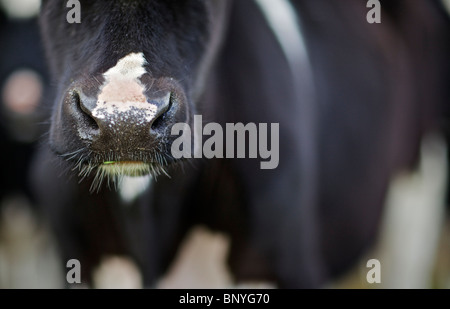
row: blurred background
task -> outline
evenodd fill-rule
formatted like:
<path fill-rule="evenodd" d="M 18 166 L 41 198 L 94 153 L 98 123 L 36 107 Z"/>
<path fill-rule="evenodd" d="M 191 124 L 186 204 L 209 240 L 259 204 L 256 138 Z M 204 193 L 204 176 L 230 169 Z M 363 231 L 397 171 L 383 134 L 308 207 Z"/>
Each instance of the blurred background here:
<path fill-rule="evenodd" d="M 0 288 L 63 288 L 65 284 L 62 263 L 58 257 L 57 247 L 48 229 L 39 219 L 39 213 L 34 204 L 27 179 L 31 159 L 41 137 L 45 133 L 44 100 L 49 97 L 49 80 L 36 22 L 41 0 L 0 0 L 0 153 L 2 165 L 0 184 Z M 399 174 L 392 180 L 377 243 L 370 252 L 357 263 L 352 271 L 326 286 L 328 288 L 450 288 L 450 226 L 448 200 L 448 149 L 444 132 L 436 132 L 425 137 L 422 143 L 420 163 L 416 170 Z M 170 273 L 160 281 L 160 287 L 213 287 L 224 288 L 234 286 L 224 264 L 228 246 L 226 238 L 201 229 L 189 235 Z M 368 269 L 366 264 L 369 259 L 378 259 L 381 263 L 382 284 L 370 286 L 366 279 Z M 125 265 L 119 278 L 112 277 L 104 280 L 121 280 L 125 277 L 133 278 L 139 275 L 133 267 L 125 262 L 112 260 L 108 263 Z M 450 11 L 450 0 L 442 0 L 443 5 Z"/>

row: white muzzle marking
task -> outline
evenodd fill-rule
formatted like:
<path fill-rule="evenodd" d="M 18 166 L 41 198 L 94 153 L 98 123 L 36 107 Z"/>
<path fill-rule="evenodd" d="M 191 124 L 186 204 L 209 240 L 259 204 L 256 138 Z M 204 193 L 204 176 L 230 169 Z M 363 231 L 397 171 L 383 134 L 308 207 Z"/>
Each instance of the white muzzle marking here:
<path fill-rule="evenodd" d="M 126 112 L 139 111 L 140 113 L 144 112 L 143 116 L 147 122 L 151 122 L 154 118 L 157 112 L 157 106 L 148 102 L 144 94 L 145 90 L 145 86 L 141 83 L 140 79 L 146 72 L 145 67 L 146 61 L 143 53 L 131 53 L 118 61 L 116 65 L 103 74 L 105 81 L 102 87 L 102 90 L 97 100 L 97 104 L 92 113 L 95 118 L 104 119 L 112 115 L 119 115 Z"/>

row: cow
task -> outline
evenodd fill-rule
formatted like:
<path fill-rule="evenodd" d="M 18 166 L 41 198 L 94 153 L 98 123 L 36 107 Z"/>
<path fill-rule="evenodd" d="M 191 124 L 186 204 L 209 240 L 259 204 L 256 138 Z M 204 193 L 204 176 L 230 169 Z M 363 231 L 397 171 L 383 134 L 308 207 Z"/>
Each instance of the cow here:
<path fill-rule="evenodd" d="M 415 165 L 421 136 L 433 125 L 436 104 L 424 105 L 423 94 L 433 90 L 434 84 L 421 84 L 416 75 L 424 66 L 418 65 L 411 47 L 418 43 L 402 27 L 403 17 L 394 14 L 398 8 L 412 8 L 408 1 L 398 1 L 384 10 L 382 24 L 367 23 L 365 1 L 280 1 L 170 0 L 80 1 L 80 23 L 68 23 L 66 1 L 43 0 L 40 20 L 41 32 L 55 88 L 48 137 L 35 159 L 32 174 L 35 194 L 58 240 L 63 261 L 78 259 L 82 266 L 82 281 L 89 284 L 94 270 L 106 255 L 128 255 L 139 267 L 145 286 L 152 287 L 168 269 L 184 236 L 193 226 L 202 225 L 227 234 L 231 241 L 228 264 L 236 282 L 261 281 L 274 282 L 278 287 L 301 288 L 319 287 L 348 270 L 376 240 L 385 194 L 392 175 L 397 171 Z M 171 131 L 178 122 L 193 126 L 195 115 L 202 115 L 205 122 L 216 122 L 224 127 L 230 123 L 279 123 L 279 164 L 275 169 L 261 170 L 260 161 L 250 158 L 176 159 L 171 148 L 177 138 Z M 431 22 L 436 14 L 433 4 L 422 2 L 419 10 L 407 11 L 417 22 L 416 26 L 432 42 L 438 42 L 440 26 Z M 428 72 L 435 78 L 435 63 Z M 439 60 L 426 53 L 427 59 Z"/>

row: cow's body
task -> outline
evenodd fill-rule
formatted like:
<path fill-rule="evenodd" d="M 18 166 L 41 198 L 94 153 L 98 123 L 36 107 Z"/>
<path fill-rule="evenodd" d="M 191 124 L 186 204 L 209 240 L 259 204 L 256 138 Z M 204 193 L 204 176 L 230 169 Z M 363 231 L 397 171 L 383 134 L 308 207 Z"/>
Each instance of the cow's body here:
<path fill-rule="evenodd" d="M 210 1 L 206 6 L 204 1 L 154 1 L 110 1 L 82 2 L 82 25 L 65 24 L 64 6 L 58 1 L 43 1 L 42 28 L 52 71 L 58 83 L 58 92 L 53 114 L 49 149 L 43 149 L 35 161 L 34 176 L 37 192 L 59 239 L 64 260 L 80 259 L 86 281 L 103 255 L 126 254 L 132 256 L 141 268 L 147 286 L 151 286 L 168 267 L 183 236 L 193 225 L 202 224 L 229 234 L 232 242 L 229 262 L 236 280 L 272 280 L 284 287 L 316 287 L 345 270 L 371 245 L 376 236 L 386 189 L 394 171 L 412 164 L 424 126 L 422 104 L 414 99 L 414 60 L 406 45 L 397 42 L 402 36 L 393 24 L 371 25 L 367 23 L 365 4 L 358 1 L 291 1 L 302 23 L 308 54 L 294 65 L 258 5 L 252 1 Z M 55 153 L 77 164 L 100 164 L 108 160 L 103 153 L 117 147 L 111 161 L 136 161 L 135 145 L 145 148 L 146 137 L 110 145 L 113 135 L 103 125 L 103 121 L 124 122 L 119 113 L 100 115 L 95 110 L 103 103 L 95 98 L 104 96 L 106 85 L 112 80 L 107 73 L 129 55 L 142 52 L 148 64 L 139 81 L 146 85 L 144 93 L 158 111 L 164 104 L 150 91 L 152 84 L 159 91 L 170 88 L 179 99 L 176 111 L 162 116 L 158 123 L 152 118 L 148 125 L 160 132 L 154 139 L 162 156 L 171 161 L 167 149 L 173 139 L 163 132 L 177 120 L 191 122 L 193 114 L 201 114 L 206 122 L 231 123 L 280 123 L 280 164 L 275 170 L 261 170 L 259 160 L 197 160 L 194 167 L 163 166 L 172 178 L 162 177 L 126 208 L 118 193 L 101 186 L 98 194 L 91 194 L 89 177 L 79 185 L 77 176 L 60 178 L 63 169 L 70 171 L 73 166 L 56 157 Z M 116 134 L 133 138 L 124 124 L 124 130 Z M 129 96 L 125 96 L 125 110 L 131 109 Z M 150 159 L 156 157 L 153 150 L 142 155 Z M 205 19 L 212 15 L 216 23 L 208 24 Z"/>

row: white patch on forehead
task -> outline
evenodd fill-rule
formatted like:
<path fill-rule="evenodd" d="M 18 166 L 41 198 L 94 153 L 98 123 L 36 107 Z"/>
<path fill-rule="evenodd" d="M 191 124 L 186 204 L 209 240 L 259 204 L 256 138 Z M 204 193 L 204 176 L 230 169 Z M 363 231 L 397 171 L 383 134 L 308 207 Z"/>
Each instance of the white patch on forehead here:
<path fill-rule="evenodd" d="M 103 74 L 105 81 L 101 89 L 102 89 L 97 101 L 97 104 L 92 113 L 95 118 L 102 119 L 112 115 L 119 115 L 126 112 L 140 112 L 148 123 L 152 121 L 157 112 L 157 106 L 148 102 L 144 93 L 146 87 L 140 82 L 140 77 L 146 73 L 145 67 L 146 61 L 143 53 L 132 53 L 118 61 L 116 65 Z"/>

